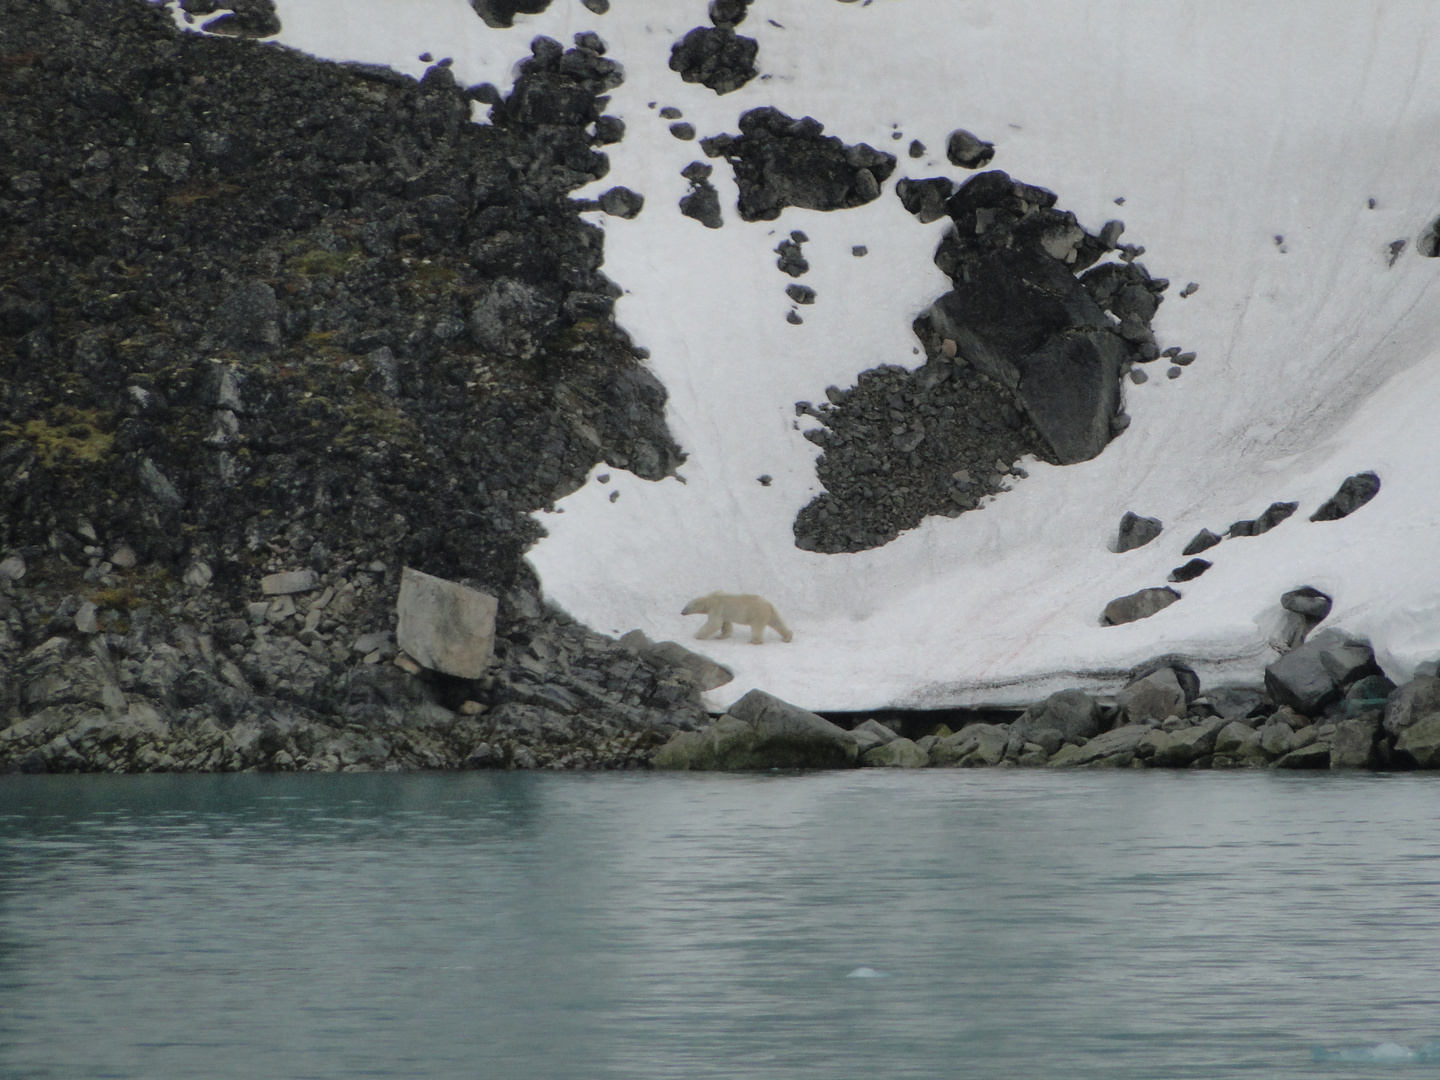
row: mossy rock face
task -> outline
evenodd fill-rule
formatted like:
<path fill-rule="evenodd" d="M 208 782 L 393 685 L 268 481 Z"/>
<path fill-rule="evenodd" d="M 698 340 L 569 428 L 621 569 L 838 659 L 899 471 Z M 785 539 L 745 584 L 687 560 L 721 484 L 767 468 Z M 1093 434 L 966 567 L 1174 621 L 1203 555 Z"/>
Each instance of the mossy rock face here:
<path fill-rule="evenodd" d="M 6 158 L 0 186 L 0 558 L 24 557 L 24 579 L 0 587 L 0 670 L 57 636 L 79 647 L 90 633 L 122 636 L 124 659 L 168 675 L 120 691 L 188 724 L 198 709 L 230 721 L 267 711 L 321 724 L 396 722 L 414 703 L 376 673 L 383 647 L 356 654 L 352 642 L 387 630 L 403 565 L 502 596 L 494 684 L 425 686 L 429 705 L 499 707 L 538 693 L 522 655 L 585 706 L 587 724 L 562 750 L 495 727 L 421 751 L 425 738 L 392 741 L 389 759 L 351 747 L 329 764 L 473 767 L 643 765 L 660 736 L 703 717 L 694 686 L 663 665 L 612 677 L 615 645 L 540 605 L 524 552 L 544 532 L 532 515 L 585 483 L 597 462 L 660 480 L 684 459 L 664 422 L 666 394 L 612 314 L 619 288 L 602 274 L 604 235 L 569 196 L 609 169 L 594 125 L 621 71 L 589 37 L 572 49 L 540 37 L 507 99 L 489 93 L 491 124 L 472 123 L 475 96 L 438 65 L 419 80 L 386 69 L 328 63 L 273 45 L 178 31 L 168 12 L 143 0 L 0 1 L 0 142 Z M 485 291 L 502 278 L 549 297 L 554 311 L 524 357 L 502 355 L 477 338 L 471 315 Z M 334 733 L 305 742 L 259 739 L 257 755 L 189 757 L 168 743 L 175 768 L 302 767 Z M 286 611 L 255 606 L 262 575 L 311 568 L 332 606 Z M 109 767 L 79 751 L 38 765 L 58 770 Z M 0 723 L 27 708 L 0 679 Z M 524 650 L 557 641 L 543 664 Z"/>

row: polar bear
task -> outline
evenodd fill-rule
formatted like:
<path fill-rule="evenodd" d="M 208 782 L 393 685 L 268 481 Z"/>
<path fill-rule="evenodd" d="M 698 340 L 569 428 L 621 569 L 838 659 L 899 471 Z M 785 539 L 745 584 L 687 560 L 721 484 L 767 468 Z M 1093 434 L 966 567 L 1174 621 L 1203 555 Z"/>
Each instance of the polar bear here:
<path fill-rule="evenodd" d="M 716 592 L 690 601 L 682 610 L 683 615 L 703 613 L 708 615 L 707 623 L 694 635 L 698 639 L 707 639 L 719 632 L 719 638 L 729 638 L 733 623 L 748 624 L 751 629 L 751 644 L 762 644 L 766 625 L 775 628 L 787 644 L 794 636 L 786 626 L 772 604 L 756 594 L 737 595 Z"/>

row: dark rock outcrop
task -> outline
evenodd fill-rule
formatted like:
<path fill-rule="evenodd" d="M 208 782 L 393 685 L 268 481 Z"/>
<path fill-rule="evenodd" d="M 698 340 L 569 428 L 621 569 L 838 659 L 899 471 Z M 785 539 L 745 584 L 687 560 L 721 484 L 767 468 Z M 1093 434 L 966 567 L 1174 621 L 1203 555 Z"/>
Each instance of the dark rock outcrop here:
<path fill-rule="evenodd" d="M 1320 507 L 1310 519 L 1312 522 L 1337 520 L 1345 517 L 1371 500 L 1380 491 L 1381 483 L 1379 478 L 1373 471 L 1349 476 L 1341 485 L 1335 495 Z"/>
<path fill-rule="evenodd" d="M 824 125 L 809 116 L 797 120 L 769 106 L 746 111 L 739 119 L 740 135 L 720 135 L 701 140 L 702 149 L 711 157 L 724 157 L 733 167 L 739 192 L 738 211 L 745 221 L 774 220 L 786 206 L 825 211 L 861 206 L 874 200 L 895 168 L 896 158 L 862 143 L 848 146 L 835 137 L 823 135 Z"/>
<path fill-rule="evenodd" d="M 755 62 L 759 46 L 755 39 L 738 35 L 731 26 L 695 27 L 673 46 L 669 63 L 671 70 L 678 72 L 684 81 L 704 85 L 721 95 L 735 91 L 759 74 Z"/>

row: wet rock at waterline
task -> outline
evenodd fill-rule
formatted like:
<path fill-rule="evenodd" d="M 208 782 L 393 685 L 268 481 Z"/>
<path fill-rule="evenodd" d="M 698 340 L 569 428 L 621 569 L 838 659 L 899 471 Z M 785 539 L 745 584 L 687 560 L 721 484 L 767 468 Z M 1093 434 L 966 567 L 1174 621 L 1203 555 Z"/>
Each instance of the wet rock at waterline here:
<path fill-rule="evenodd" d="M 816 715 L 758 690 L 752 690 L 729 708 L 728 712 L 702 731 L 679 733 L 655 753 L 653 767 L 664 770 L 760 770 L 774 768 L 834 768 L 854 765 L 859 750 L 851 733 Z"/>

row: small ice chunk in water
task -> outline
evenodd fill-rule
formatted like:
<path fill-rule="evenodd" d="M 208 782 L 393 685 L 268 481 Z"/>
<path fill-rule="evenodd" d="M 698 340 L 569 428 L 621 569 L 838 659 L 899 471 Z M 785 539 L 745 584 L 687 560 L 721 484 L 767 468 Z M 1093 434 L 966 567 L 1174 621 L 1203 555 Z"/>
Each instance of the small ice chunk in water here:
<path fill-rule="evenodd" d="M 868 967 L 863 966 L 855 969 L 846 975 L 847 978 L 887 978 L 890 974 Z"/>
<path fill-rule="evenodd" d="M 1417 1052 L 1403 1045 L 1392 1042 L 1385 1042 L 1373 1046 L 1355 1047 L 1332 1050 L 1316 1047 L 1313 1052 L 1313 1059 L 1317 1061 L 1335 1061 L 1381 1063 L 1405 1063 L 1440 1059 L 1440 1043 L 1427 1044 Z"/>

